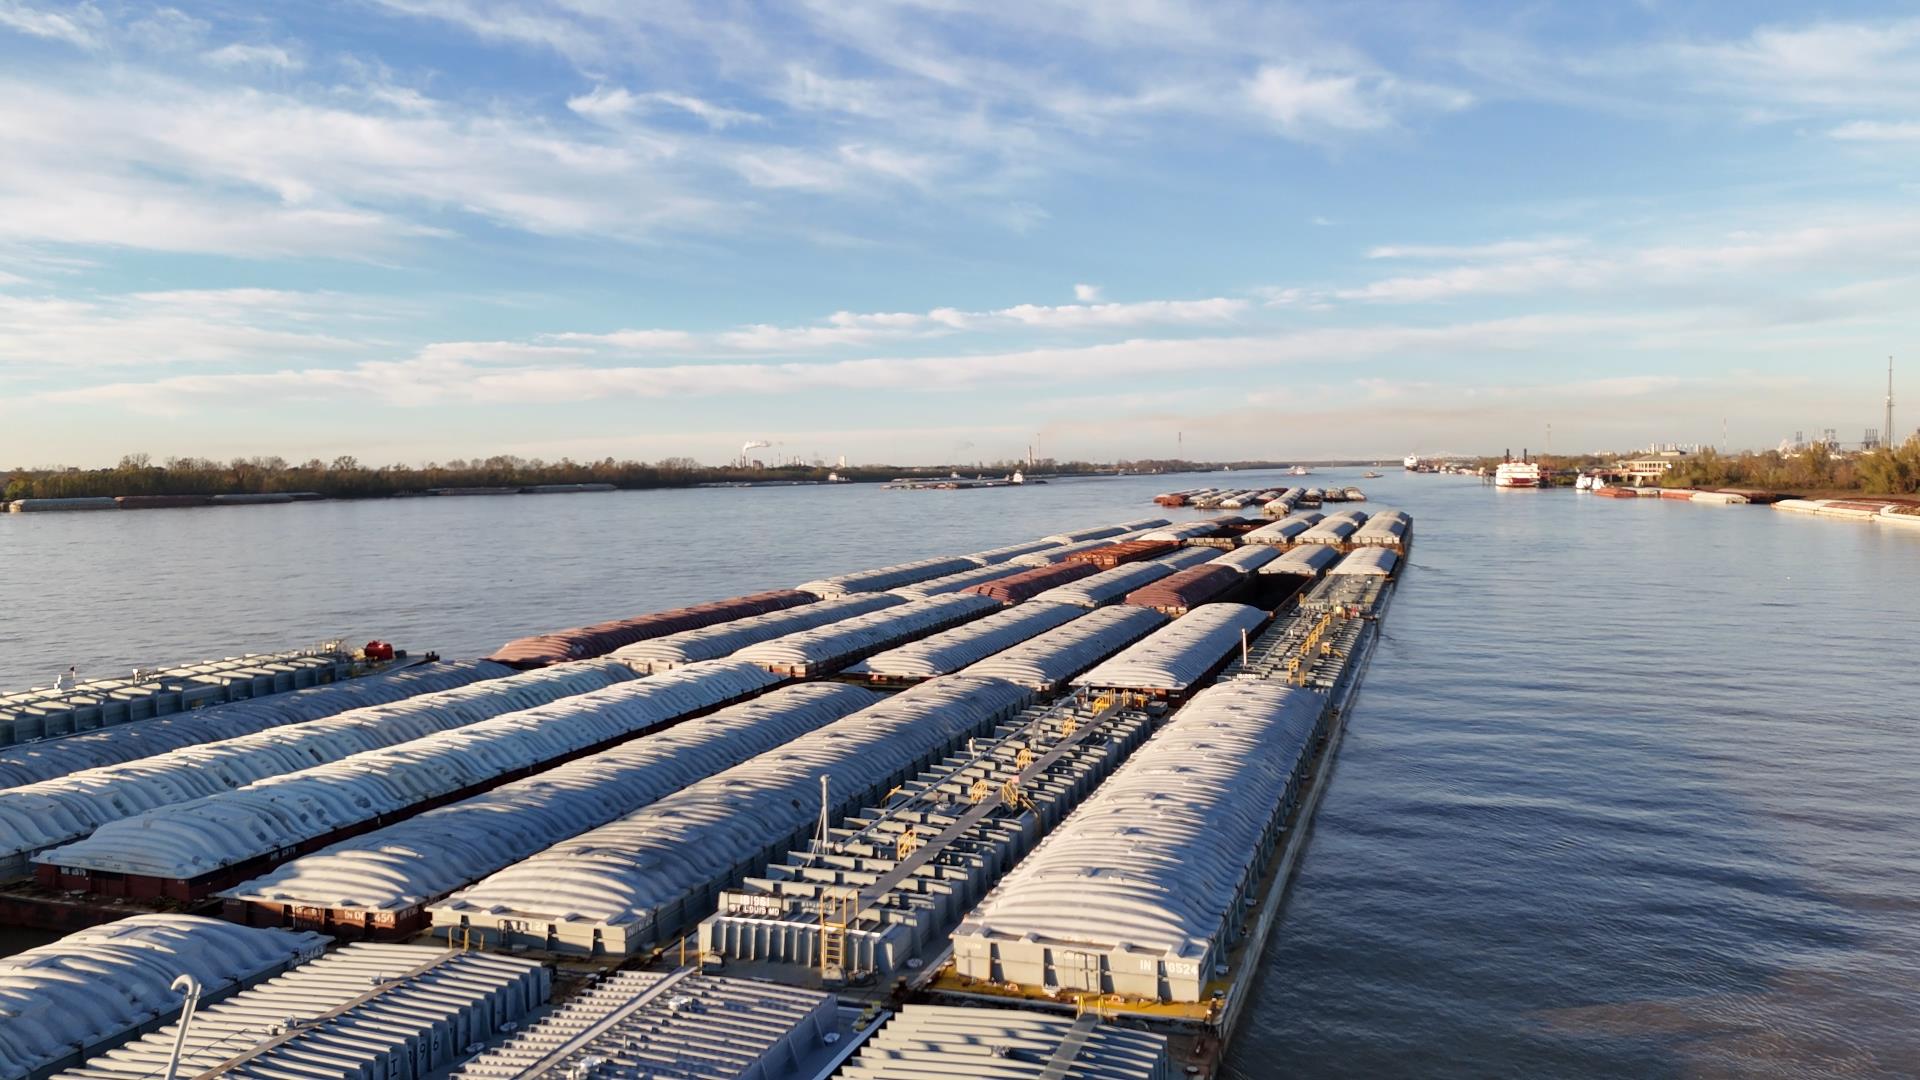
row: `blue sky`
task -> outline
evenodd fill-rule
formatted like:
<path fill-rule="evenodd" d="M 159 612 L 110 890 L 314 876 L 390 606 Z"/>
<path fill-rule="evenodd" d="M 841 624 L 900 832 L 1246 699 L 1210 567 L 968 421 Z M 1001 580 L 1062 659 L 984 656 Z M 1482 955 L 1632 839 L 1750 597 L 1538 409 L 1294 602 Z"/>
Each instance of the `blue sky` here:
<path fill-rule="evenodd" d="M 1878 423 L 1886 356 L 1920 339 L 1920 21 L 1906 5 L 1750 3 L 1168 3 L 1155 0 L 730 4 L 580 0 L 388 0 L 266 5 L 0 2 L 0 464 L 108 464 L 126 452 L 418 462 L 490 454 L 726 458 L 748 437 L 806 457 L 932 462 L 1015 456 L 1122 457 L 1289 457 L 1535 448 L 1577 450 L 1675 440 L 1756 446 L 1832 426 L 1847 440 Z"/>

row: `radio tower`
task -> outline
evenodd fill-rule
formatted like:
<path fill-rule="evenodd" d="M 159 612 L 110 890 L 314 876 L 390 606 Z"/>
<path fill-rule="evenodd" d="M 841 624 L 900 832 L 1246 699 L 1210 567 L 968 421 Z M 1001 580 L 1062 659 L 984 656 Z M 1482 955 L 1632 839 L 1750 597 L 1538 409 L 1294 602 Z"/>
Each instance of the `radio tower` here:
<path fill-rule="evenodd" d="M 1897 447 L 1900 441 L 1896 438 L 1893 423 L 1893 358 L 1889 355 L 1888 362 L 1888 377 L 1883 434 L 1884 445 L 1891 449 Z"/>

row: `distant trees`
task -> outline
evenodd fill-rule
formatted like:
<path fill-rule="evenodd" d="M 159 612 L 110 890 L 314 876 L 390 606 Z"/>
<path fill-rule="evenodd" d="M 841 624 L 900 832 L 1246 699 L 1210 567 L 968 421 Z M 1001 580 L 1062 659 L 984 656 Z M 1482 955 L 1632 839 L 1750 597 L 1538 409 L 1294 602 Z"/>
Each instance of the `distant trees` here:
<path fill-rule="evenodd" d="M 850 481 L 883 481 L 899 477 L 945 477 L 951 467 L 1000 476 L 1028 466 L 1023 459 L 962 466 L 859 465 L 836 469 L 798 464 L 765 467 L 707 466 L 689 457 L 669 457 L 652 463 L 608 458 L 583 463 L 565 457 L 556 462 L 505 455 L 412 465 L 368 466 L 351 454 L 292 463 L 279 456 L 236 457 L 224 462 L 199 457 L 171 457 L 157 465 L 146 453 L 128 453 L 112 468 L 86 470 L 56 466 L 0 471 L 0 499 L 135 495 L 196 495 L 311 492 L 330 498 L 368 498 L 421 494 L 436 488 L 516 488 L 539 484 L 606 483 L 629 489 L 685 487 L 714 482 L 825 480 L 830 471 Z M 1034 463 L 1033 473 L 1079 475 L 1114 472 L 1172 472 L 1219 469 L 1220 464 L 1174 460 L 1122 461 L 1118 465 L 1044 458 Z M 1274 466 L 1273 462 L 1230 462 L 1235 470 Z"/>
<path fill-rule="evenodd" d="M 1857 491 L 1863 494 L 1904 495 L 1920 492 L 1920 435 L 1895 448 L 1883 448 L 1856 455 L 1840 455 L 1824 444 L 1816 444 L 1794 454 L 1769 451 L 1722 455 L 1710 449 L 1677 463 L 1662 482 L 1667 485 L 1689 487 L 1747 487 L 1786 491 Z"/>
<path fill-rule="evenodd" d="M 1892 493 L 1908 493 L 1920 491 L 1920 438 L 1914 438 L 1897 449 L 1885 449 L 1862 455 L 1856 466 L 1864 490 Z"/>
<path fill-rule="evenodd" d="M 633 489 L 694 486 L 701 483 L 767 480 L 825 480 L 830 469 L 800 465 L 773 467 L 709 467 L 687 457 L 671 457 L 652 463 L 607 458 L 581 463 L 565 457 L 556 462 L 505 455 L 421 465 L 366 466 L 351 455 L 338 455 L 330 464 L 316 458 L 295 465 L 278 456 L 235 458 L 223 463 L 204 458 L 172 457 L 157 466 L 145 453 L 130 453 L 111 468 L 86 470 L 58 467 L 26 468 L 0 474 L 0 495 L 3 499 L 166 494 L 196 495 L 310 492 L 333 498 L 365 498 L 419 494 L 435 488 L 478 487 L 521 487 L 538 484 L 603 483 Z M 836 470 L 845 480 L 874 481 L 897 477 L 946 475 L 947 466 L 922 468 L 871 464 Z M 1043 471 L 1086 473 L 1104 468 L 1083 461 L 1058 465 L 1042 462 Z"/>

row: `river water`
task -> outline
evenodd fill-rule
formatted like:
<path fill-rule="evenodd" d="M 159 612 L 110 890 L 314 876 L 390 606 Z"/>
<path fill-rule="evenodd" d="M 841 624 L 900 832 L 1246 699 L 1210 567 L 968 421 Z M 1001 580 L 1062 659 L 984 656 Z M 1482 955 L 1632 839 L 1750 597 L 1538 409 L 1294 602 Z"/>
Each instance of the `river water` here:
<path fill-rule="evenodd" d="M 1233 1076 L 1424 1076 L 1920 1076 L 1920 534 L 1752 508 L 1598 499 L 1569 492 L 1496 492 L 1464 478 L 1401 474 L 1363 482 L 1354 470 L 1324 474 L 1413 513 L 1418 539 L 1228 1070 Z M 415 500 L 65 515 L 10 515 L 0 520 L 0 687 L 44 684 L 71 663 L 87 675 L 344 637 L 475 656 L 514 636 L 1153 513 L 1151 493 L 1202 477 L 1090 479 L 1015 490 L 886 493 L 871 486 Z"/>

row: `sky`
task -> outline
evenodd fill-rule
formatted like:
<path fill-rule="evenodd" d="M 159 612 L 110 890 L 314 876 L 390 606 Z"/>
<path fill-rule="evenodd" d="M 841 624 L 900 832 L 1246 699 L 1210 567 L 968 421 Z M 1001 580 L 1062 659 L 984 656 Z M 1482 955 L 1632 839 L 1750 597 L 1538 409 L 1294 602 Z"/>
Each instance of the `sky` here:
<path fill-rule="evenodd" d="M 758 455 L 934 464 L 1019 457 L 1265 459 L 1636 447 L 1673 441 L 1760 447 L 1831 427 L 1847 442 L 1880 425 L 1888 356 L 1905 353 L 1904 433 L 1920 416 L 1920 18 L 1909 4 L 1737 2 L 1216 2 L 1026 0 L 1016 5 L 854 0 L 349 0 L 295 4 L 0 1 L 0 466 L 108 465 L 127 453 L 419 463 L 486 456 L 729 460 L 748 439 L 774 443 Z"/>

